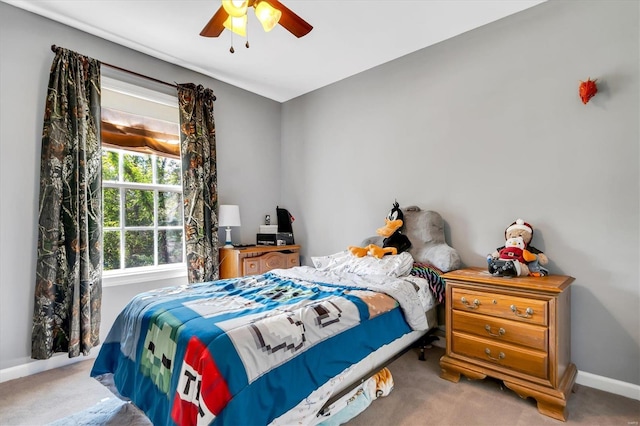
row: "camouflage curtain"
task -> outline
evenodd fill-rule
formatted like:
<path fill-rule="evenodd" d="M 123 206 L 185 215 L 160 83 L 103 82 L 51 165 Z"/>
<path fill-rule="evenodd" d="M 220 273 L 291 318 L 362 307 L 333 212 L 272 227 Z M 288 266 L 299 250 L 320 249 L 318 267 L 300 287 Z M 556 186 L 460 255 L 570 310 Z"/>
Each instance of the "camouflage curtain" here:
<path fill-rule="evenodd" d="M 219 277 L 218 257 L 218 220 L 217 216 L 218 206 L 215 126 L 213 108 L 215 97 L 212 90 L 189 83 L 178 85 L 178 95 L 180 115 L 180 130 L 183 183 L 184 217 L 188 278 L 190 283 L 210 281 Z"/>
<path fill-rule="evenodd" d="M 67 352 L 70 358 L 86 354 L 99 343 L 100 312 L 102 289 L 101 229 L 102 225 L 100 126 L 100 65 L 98 61 L 58 47 L 51 68 L 45 108 L 42 140 L 40 182 L 38 237 L 34 311 L 32 334 L 32 359 L 48 359 L 56 352 Z"/>

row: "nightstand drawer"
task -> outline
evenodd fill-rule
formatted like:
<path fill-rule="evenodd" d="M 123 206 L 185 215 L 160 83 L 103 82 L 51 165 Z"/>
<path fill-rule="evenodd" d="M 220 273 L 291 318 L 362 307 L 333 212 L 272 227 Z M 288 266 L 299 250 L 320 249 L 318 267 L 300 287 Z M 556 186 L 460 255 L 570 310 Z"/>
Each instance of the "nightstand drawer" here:
<path fill-rule="evenodd" d="M 287 268 L 293 267 L 300 266 L 300 261 L 298 253 L 289 253 L 287 256 Z"/>
<path fill-rule="evenodd" d="M 462 288 L 454 288 L 452 292 L 452 308 L 458 310 L 488 315 L 513 320 L 542 325 L 548 325 L 547 301 L 541 300 L 517 297 L 503 294 L 487 292 L 480 292 Z"/>
<path fill-rule="evenodd" d="M 288 267 L 288 258 L 287 254 L 275 252 L 263 255 L 260 259 L 261 266 L 261 270 L 263 273 L 273 269 L 282 269 Z"/>
<path fill-rule="evenodd" d="M 502 319 L 489 316 L 460 311 L 452 311 L 452 330 L 472 334 L 497 341 L 516 344 L 547 352 L 548 347 L 548 330 L 546 327 L 526 324 L 520 322 Z"/>
<path fill-rule="evenodd" d="M 498 343 L 494 341 L 456 332 L 453 332 L 452 349 L 454 353 L 473 358 L 498 366 L 543 379 L 548 379 L 548 356 L 546 352 L 531 350 L 506 344 Z"/>
<path fill-rule="evenodd" d="M 264 273 L 274 269 L 285 269 L 297 266 L 299 266 L 299 255 L 297 252 L 289 253 L 272 252 L 260 256 L 250 257 L 243 259 L 243 270 L 245 275 L 255 275 Z"/>
<path fill-rule="evenodd" d="M 244 275 L 256 275 L 261 273 L 260 258 L 257 257 L 253 258 L 245 258 L 243 261 L 243 267 Z"/>
<path fill-rule="evenodd" d="M 233 278 L 248 275 L 257 275 L 265 273 L 273 269 L 286 269 L 300 265 L 299 257 L 300 245 L 272 246 L 257 246 L 251 246 L 232 248 L 221 248 L 219 253 L 220 263 L 219 275 L 221 279 Z"/>

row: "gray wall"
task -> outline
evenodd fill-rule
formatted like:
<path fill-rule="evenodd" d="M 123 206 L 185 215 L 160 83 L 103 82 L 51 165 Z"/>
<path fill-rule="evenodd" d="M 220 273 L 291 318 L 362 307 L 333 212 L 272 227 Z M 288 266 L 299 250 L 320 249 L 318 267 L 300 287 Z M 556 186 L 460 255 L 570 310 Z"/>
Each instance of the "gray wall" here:
<path fill-rule="evenodd" d="M 254 241 L 258 226 L 266 213 L 274 214 L 280 196 L 279 152 L 281 121 L 281 104 L 204 76 L 144 55 L 0 2 L 0 4 L 0 244 L 0 364 L 0 370 L 36 362 L 30 360 L 31 324 L 35 278 L 36 233 L 41 136 L 45 98 L 49 72 L 54 55 L 49 47 L 53 44 L 168 82 L 191 82 L 212 88 L 217 96 L 215 108 L 217 139 L 219 199 L 221 203 L 240 204 L 241 220 L 247 225 L 233 230 L 234 240 Z M 104 289 L 101 335 L 103 339 L 117 313 L 134 293 L 171 283 L 166 281 L 129 286 L 109 287 Z M 251 123 L 238 121 L 238 117 L 251 117 Z M 143 79 L 142 84 L 151 84 Z"/>
<path fill-rule="evenodd" d="M 535 226 L 534 244 L 549 256 L 551 272 L 577 277 L 573 286 L 572 341 L 573 359 L 579 370 L 640 385 L 639 368 L 639 159 L 639 10 L 638 1 L 559 2 L 554 0 L 280 105 L 228 85 L 154 59 L 0 3 L 0 292 L 0 370 L 29 362 L 30 332 L 35 265 L 37 186 L 44 99 L 53 43 L 167 81 L 193 81 L 215 89 L 220 201 L 241 204 L 241 241 L 250 243 L 265 212 L 274 215 L 275 204 L 285 205 L 293 214 L 296 242 L 303 244 L 303 259 L 342 250 L 370 235 L 379 227 L 393 200 L 439 211 L 445 217 L 448 241 L 459 250 L 466 265 L 484 265 L 484 256 L 502 243 L 504 228 L 519 216 Z M 103 317 L 105 325 L 140 286 L 136 288 L 109 287 L 104 291 Z M 586 106 L 577 97 L 579 80 L 598 78 L 600 93 Z M 236 121 L 248 109 L 252 126 Z"/>
<path fill-rule="evenodd" d="M 395 199 L 403 206 L 414 204 L 441 212 L 446 221 L 448 239 L 469 266 L 485 266 L 485 255 L 502 244 L 506 227 L 520 216 L 535 227 L 533 244 L 549 256 L 551 273 L 575 276 L 572 288 L 572 357 L 579 370 L 640 385 L 639 290 L 639 7 L 638 1 L 551 1 L 285 103 L 283 110 L 283 199 L 297 218 L 293 228 L 307 255 L 337 252 L 375 232 Z M 585 106 L 578 100 L 578 81 L 597 78 L 600 92 Z"/>

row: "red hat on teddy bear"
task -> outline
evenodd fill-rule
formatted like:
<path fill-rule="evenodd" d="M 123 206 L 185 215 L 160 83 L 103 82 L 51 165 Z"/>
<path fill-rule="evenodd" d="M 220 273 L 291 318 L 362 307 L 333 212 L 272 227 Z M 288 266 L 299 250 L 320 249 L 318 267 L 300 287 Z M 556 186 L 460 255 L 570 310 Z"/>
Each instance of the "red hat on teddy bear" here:
<path fill-rule="evenodd" d="M 525 222 L 521 219 L 519 218 L 508 227 L 506 228 L 505 233 L 505 238 L 507 237 L 506 236 L 511 230 L 518 229 L 526 231 L 530 233 L 532 238 L 533 236 L 533 229 L 531 225 Z"/>

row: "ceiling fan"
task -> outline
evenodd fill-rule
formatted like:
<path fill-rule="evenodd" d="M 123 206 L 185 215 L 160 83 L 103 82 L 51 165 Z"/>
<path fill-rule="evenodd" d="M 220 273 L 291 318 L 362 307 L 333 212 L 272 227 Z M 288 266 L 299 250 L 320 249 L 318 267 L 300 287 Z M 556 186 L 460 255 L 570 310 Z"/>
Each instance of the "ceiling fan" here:
<path fill-rule="evenodd" d="M 255 8 L 255 12 L 265 31 L 269 31 L 278 24 L 279 24 L 298 38 L 302 37 L 310 32 L 313 27 L 308 23 L 292 11 L 277 0 L 222 0 L 222 5 L 216 12 L 200 33 L 201 36 L 208 37 L 218 37 L 222 32 L 226 28 L 239 35 L 246 36 L 246 31 L 247 11 L 249 7 Z"/>

